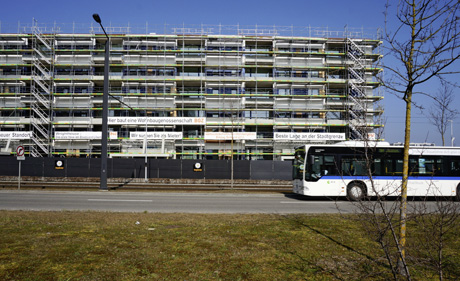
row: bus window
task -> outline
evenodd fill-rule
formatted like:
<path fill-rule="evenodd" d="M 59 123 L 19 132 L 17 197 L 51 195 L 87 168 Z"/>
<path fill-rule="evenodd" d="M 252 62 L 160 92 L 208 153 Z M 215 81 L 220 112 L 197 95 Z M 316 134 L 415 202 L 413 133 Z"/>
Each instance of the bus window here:
<path fill-rule="evenodd" d="M 409 164 L 409 171 L 411 175 L 418 176 L 427 176 L 442 175 L 443 172 L 441 168 L 442 168 L 442 159 L 438 159 L 430 157 L 426 158 L 424 157 L 422 158 L 410 158 Z"/>
<path fill-rule="evenodd" d="M 419 158 L 418 161 L 418 173 L 421 175 L 427 174 L 427 165 L 429 165 L 428 161 L 427 160 L 423 158 Z"/>
<path fill-rule="evenodd" d="M 455 159 L 450 162 L 450 168 L 449 175 L 454 176 L 460 176 L 460 159 Z"/>
<path fill-rule="evenodd" d="M 385 159 L 385 175 L 402 175 L 403 165 L 403 160 L 401 159 Z"/>
<path fill-rule="evenodd" d="M 424 163 L 423 164 L 425 167 L 425 175 L 436 176 L 434 175 L 439 176 L 443 174 L 442 167 L 442 159 L 428 158 L 429 159 L 424 159 Z M 423 168 L 421 172 L 420 170 L 421 166 L 420 168 L 419 166 L 419 170 L 422 175 Z M 420 158 L 419 161 L 420 162 L 422 158 Z"/>
<path fill-rule="evenodd" d="M 347 157 L 343 157 L 342 160 L 342 168 L 343 176 L 368 176 L 366 161 L 364 159 L 360 159 Z"/>
<path fill-rule="evenodd" d="M 443 159 L 441 158 L 439 159 L 435 159 L 436 162 L 433 169 L 435 175 L 445 175 L 445 171 L 443 163 Z"/>
<path fill-rule="evenodd" d="M 377 158 L 378 159 L 374 159 L 373 168 L 373 175 L 377 176 L 381 176 L 382 174 L 382 163 L 381 159 Z"/>
<path fill-rule="evenodd" d="M 323 155 L 310 155 L 308 162 L 308 168 L 306 171 L 306 180 L 315 181 L 326 175 L 337 175 L 336 169 L 337 171 L 336 166 L 335 157 L 331 155 L 321 156 Z"/>
<path fill-rule="evenodd" d="M 323 156 L 313 156 L 313 162 L 311 166 L 311 173 L 313 177 L 321 178 L 321 170 L 320 168 L 323 163 Z"/>
<path fill-rule="evenodd" d="M 324 156 L 324 160 L 323 165 L 321 168 L 321 171 L 323 175 L 335 175 L 338 173 L 336 172 L 337 168 L 336 162 L 334 156 L 330 155 L 331 156 Z"/>
<path fill-rule="evenodd" d="M 395 162 L 396 162 L 395 165 L 395 173 L 402 175 L 403 169 L 403 160 L 401 159 L 396 159 Z"/>

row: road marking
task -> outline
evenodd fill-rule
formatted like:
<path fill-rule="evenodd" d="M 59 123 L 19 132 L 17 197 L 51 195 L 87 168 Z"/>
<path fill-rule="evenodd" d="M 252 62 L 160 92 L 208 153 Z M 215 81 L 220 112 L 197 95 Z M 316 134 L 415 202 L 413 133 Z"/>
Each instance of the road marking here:
<path fill-rule="evenodd" d="M 105 202 L 153 202 L 153 200 L 135 200 L 119 199 L 88 199 L 88 201 Z"/>

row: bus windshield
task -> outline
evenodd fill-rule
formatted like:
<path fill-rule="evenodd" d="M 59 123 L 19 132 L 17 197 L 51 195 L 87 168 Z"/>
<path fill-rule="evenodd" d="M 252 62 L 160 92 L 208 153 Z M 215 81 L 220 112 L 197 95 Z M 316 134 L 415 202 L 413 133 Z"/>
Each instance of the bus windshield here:
<path fill-rule="evenodd" d="M 295 157 L 293 165 L 293 179 L 303 179 L 304 166 L 305 156 L 305 148 L 304 147 L 296 149 L 295 153 Z"/>

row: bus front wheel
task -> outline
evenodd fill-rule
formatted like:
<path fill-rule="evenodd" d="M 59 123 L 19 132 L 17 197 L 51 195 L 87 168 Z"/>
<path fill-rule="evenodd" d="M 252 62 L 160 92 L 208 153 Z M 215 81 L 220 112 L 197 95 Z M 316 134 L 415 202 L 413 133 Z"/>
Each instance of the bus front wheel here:
<path fill-rule="evenodd" d="M 347 198 L 351 201 L 359 201 L 363 199 L 366 195 L 365 189 L 363 185 L 364 184 L 362 184 L 358 182 L 352 182 L 354 183 L 350 183 L 347 188 Z"/>

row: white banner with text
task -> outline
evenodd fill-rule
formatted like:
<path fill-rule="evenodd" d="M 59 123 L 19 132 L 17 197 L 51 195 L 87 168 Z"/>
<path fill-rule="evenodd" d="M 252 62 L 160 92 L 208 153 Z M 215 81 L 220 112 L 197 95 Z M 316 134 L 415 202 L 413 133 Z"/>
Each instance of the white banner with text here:
<path fill-rule="evenodd" d="M 151 125 L 206 125 L 206 118 L 188 117 L 108 117 L 108 125 L 144 125 L 142 124 Z"/>
<path fill-rule="evenodd" d="M 257 139 L 257 133 L 255 132 L 205 132 L 204 139 L 207 140 L 253 140 Z"/>
<path fill-rule="evenodd" d="M 130 139 L 145 139 L 143 138 L 150 139 L 158 140 L 163 139 L 170 139 L 175 140 L 184 138 L 183 137 L 183 133 L 181 132 L 147 132 L 147 136 L 145 132 L 130 132 Z"/>
<path fill-rule="evenodd" d="M 331 140 L 335 140 L 340 141 L 345 140 L 345 133 L 291 133 L 275 132 L 274 135 L 274 140 L 280 140 L 301 141 L 316 141 Z"/>
<path fill-rule="evenodd" d="M 0 131 L 0 139 L 14 139 L 12 140 L 19 139 L 30 139 L 32 136 L 32 132 L 28 131 L 21 132 L 15 131 Z"/>
<path fill-rule="evenodd" d="M 58 140 L 92 140 L 101 139 L 102 137 L 102 132 L 79 131 L 73 131 L 75 132 L 67 131 L 56 131 L 55 134 L 55 139 Z M 117 139 L 118 137 L 118 132 L 109 132 L 109 138 L 112 139 Z"/>

